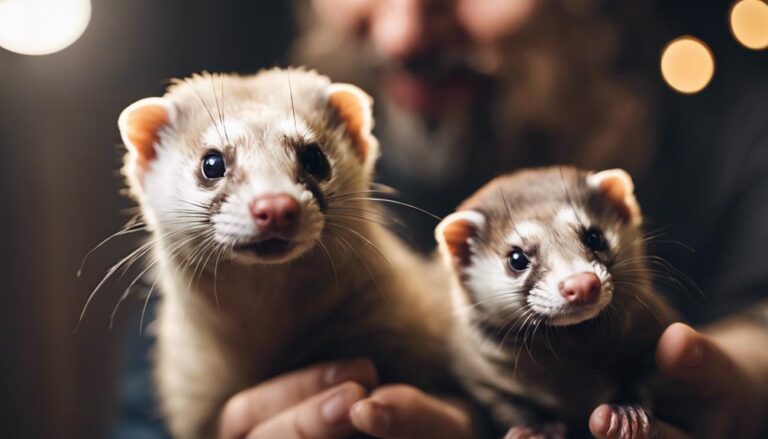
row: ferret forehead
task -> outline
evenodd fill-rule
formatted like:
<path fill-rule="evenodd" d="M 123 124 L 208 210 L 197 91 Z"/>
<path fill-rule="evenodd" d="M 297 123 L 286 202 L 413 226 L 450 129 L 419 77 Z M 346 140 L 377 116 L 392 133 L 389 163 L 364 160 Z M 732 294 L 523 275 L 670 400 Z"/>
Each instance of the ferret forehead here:
<path fill-rule="evenodd" d="M 580 226 L 589 227 L 592 222 L 591 216 L 589 215 L 588 211 L 579 206 L 570 203 L 567 205 L 561 206 L 554 217 L 557 226 L 562 228 Z"/>
<path fill-rule="evenodd" d="M 212 122 L 203 132 L 201 138 L 203 144 L 210 146 L 226 146 L 222 143 L 229 143 L 233 144 L 246 143 L 250 135 L 250 131 L 247 125 L 238 119 L 230 118 L 224 118 L 219 121 Z"/>
<path fill-rule="evenodd" d="M 227 143 L 231 145 L 247 145 L 253 141 L 268 141 L 274 138 L 290 138 L 300 140 L 305 142 L 314 140 L 315 134 L 308 125 L 298 116 L 294 118 L 293 115 L 287 115 L 272 111 L 263 111 L 241 117 L 226 117 L 218 121 L 211 122 L 203 132 L 201 137 L 204 144 L 211 146 L 226 146 L 222 144 Z"/>
<path fill-rule="evenodd" d="M 522 243 L 527 243 L 540 241 L 546 235 L 546 225 L 539 221 L 533 220 L 525 220 L 521 221 L 511 221 L 511 230 L 508 234 L 506 242 L 512 245 L 518 245 Z"/>

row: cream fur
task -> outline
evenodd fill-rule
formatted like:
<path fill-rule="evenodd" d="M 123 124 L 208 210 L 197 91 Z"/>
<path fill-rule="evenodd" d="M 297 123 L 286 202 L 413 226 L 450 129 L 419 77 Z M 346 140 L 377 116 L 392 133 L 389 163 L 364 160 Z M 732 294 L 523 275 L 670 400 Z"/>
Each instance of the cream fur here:
<path fill-rule="evenodd" d="M 342 209 L 377 210 L 362 194 L 347 202 L 338 197 L 368 189 L 378 146 L 371 133 L 368 159 L 362 166 L 350 151 L 349 139 L 344 136 L 343 125 L 325 105 L 331 81 L 313 72 L 275 69 L 248 76 L 195 76 L 174 85 L 163 99 L 177 109 L 173 123 L 161 131 L 155 158 L 145 173 L 137 174 L 130 153 L 123 170 L 153 234 L 159 288 L 162 299 L 158 319 L 152 326 L 159 340 L 154 354 L 155 375 L 163 413 L 172 434 L 179 438 L 214 438 L 220 409 L 229 397 L 269 377 L 318 361 L 364 355 L 374 360 L 383 379 L 402 381 L 430 388 L 442 380 L 447 356 L 444 335 L 451 322 L 447 303 L 429 292 L 441 291 L 445 277 L 426 261 L 410 252 L 382 226 L 341 215 Z M 299 244 L 284 260 L 267 261 L 206 250 L 210 242 L 225 248 L 260 236 L 247 211 L 247 202 L 262 193 L 288 193 L 301 203 L 300 233 L 294 238 Z M 332 165 L 332 177 L 318 186 L 329 197 L 325 213 L 311 192 L 297 177 L 296 157 L 285 139 L 297 137 L 321 143 Z M 213 145 L 236 157 L 229 175 L 206 190 L 196 181 L 200 157 Z M 216 112 L 211 83 L 226 87 L 224 126 L 212 121 L 199 100 L 204 100 Z M 197 208 L 199 215 L 209 214 L 209 221 L 197 225 L 177 212 Z M 208 212 L 204 207 L 215 203 L 222 190 L 228 193 L 218 209 Z M 294 105 L 290 101 L 287 74 L 292 82 Z M 368 114 L 364 128 L 370 129 L 373 120 Z M 230 139 L 223 139 L 226 125 Z"/>

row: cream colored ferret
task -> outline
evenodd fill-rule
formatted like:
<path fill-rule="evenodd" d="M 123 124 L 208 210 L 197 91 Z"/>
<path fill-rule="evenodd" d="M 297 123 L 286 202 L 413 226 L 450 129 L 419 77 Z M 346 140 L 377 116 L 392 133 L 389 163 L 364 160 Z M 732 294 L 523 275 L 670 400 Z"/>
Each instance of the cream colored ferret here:
<path fill-rule="evenodd" d="M 443 378 L 447 304 L 428 295 L 442 279 L 432 274 L 434 268 L 409 252 L 381 226 L 370 188 L 374 165 L 379 154 L 377 141 L 372 135 L 371 98 L 354 86 L 335 83 L 313 71 L 273 69 L 248 76 L 202 74 L 174 83 L 163 97 L 144 98 L 123 110 L 118 123 L 127 151 L 123 170 L 133 198 L 139 203 L 144 220 L 151 231 L 161 303 L 155 329 L 159 338 L 154 356 L 156 380 L 163 414 L 173 435 L 180 438 L 212 438 L 221 407 L 231 395 L 275 375 L 318 361 L 356 356 L 369 356 L 376 363 L 381 381 L 404 381 L 428 389 Z"/>

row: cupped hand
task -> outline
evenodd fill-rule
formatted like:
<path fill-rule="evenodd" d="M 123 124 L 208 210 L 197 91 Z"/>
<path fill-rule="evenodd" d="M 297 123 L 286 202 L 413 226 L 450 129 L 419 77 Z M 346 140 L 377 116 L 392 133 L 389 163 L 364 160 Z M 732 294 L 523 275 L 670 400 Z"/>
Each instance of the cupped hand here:
<path fill-rule="evenodd" d="M 378 383 L 374 364 L 365 358 L 345 361 L 320 364 L 276 377 L 241 392 L 229 399 L 222 411 L 219 424 L 219 439 L 296 438 L 306 439 L 319 438 L 344 438 L 354 431 L 349 415 L 351 407 L 368 395 L 368 391 Z"/>
<path fill-rule="evenodd" d="M 373 391 L 370 396 L 355 403 L 352 407 L 350 415 L 352 424 L 357 430 L 379 438 L 418 439 L 467 439 L 473 437 L 471 418 L 467 410 L 458 404 L 450 403 L 429 395 L 411 386 L 400 384 L 383 386 Z"/>
<path fill-rule="evenodd" d="M 768 334 L 765 329 L 746 323 L 716 327 L 705 335 L 684 324 L 676 323 L 667 328 L 658 342 L 656 353 L 656 363 L 662 374 L 667 378 L 685 383 L 703 399 L 705 412 L 696 417 L 696 425 L 687 426 L 683 429 L 670 425 L 662 420 L 650 418 L 650 422 L 637 434 L 630 436 L 622 436 L 622 429 L 616 426 L 620 415 L 613 406 L 603 405 L 594 410 L 589 421 L 590 430 L 597 438 L 642 437 L 671 439 L 737 437 L 755 437 L 764 419 L 768 394 Z"/>

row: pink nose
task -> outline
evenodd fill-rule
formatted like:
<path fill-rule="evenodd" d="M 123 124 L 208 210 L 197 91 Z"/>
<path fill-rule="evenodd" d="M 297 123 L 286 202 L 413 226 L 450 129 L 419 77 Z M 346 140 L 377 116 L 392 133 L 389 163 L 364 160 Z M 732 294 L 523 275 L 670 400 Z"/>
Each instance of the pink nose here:
<path fill-rule="evenodd" d="M 601 287 L 601 282 L 597 275 L 593 273 L 586 272 L 572 275 L 560 282 L 559 287 L 561 295 L 572 305 L 579 306 L 591 305 L 597 302 L 600 295 Z"/>
<path fill-rule="evenodd" d="M 298 220 L 300 207 L 295 198 L 286 194 L 268 194 L 255 199 L 249 205 L 250 213 L 256 225 L 264 232 L 280 233 L 288 230 L 292 228 Z"/>

